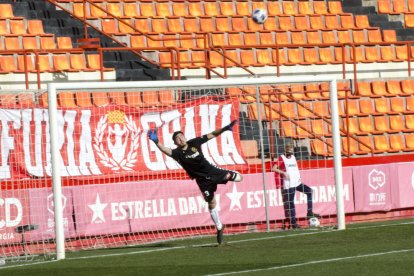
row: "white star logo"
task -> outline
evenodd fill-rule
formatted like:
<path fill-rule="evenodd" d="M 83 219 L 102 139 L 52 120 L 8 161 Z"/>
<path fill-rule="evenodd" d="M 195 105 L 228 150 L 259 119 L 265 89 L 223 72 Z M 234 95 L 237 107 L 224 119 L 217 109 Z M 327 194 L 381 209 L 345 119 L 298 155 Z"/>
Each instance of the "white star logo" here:
<path fill-rule="evenodd" d="M 108 204 L 106 203 L 102 204 L 100 200 L 99 194 L 97 194 L 95 204 L 88 205 L 88 206 L 93 212 L 92 223 L 100 223 L 105 222 L 105 218 L 103 212 L 103 211 L 106 207 Z"/>
<path fill-rule="evenodd" d="M 237 189 L 236 184 L 233 184 L 233 189 L 231 193 L 226 193 L 227 197 L 231 200 L 230 207 L 229 206 L 230 212 L 231 211 L 237 207 L 236 210 L 242 210 L 240 200 L 244 193 L 245 192 L 238 192 Z"/>

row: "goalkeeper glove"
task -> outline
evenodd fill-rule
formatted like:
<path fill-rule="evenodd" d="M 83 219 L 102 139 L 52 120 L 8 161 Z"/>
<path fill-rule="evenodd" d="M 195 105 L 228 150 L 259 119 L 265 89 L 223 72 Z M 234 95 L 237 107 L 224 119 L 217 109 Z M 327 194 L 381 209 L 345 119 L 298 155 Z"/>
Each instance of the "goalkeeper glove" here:
<path fill-rule="evenodd" d="M 223 128 L 225 132 L 227 130 L 232 131 L 233 127 L 237 122 L 237 120 L 233 120 L 231 123 Z"/>
<path fill-rule="evenodd" d="M 159 140 L 158 141 L 157 130 L 155 129 L 153 130 L 149 130 L 148 133 L 148 138 L 156 144 L 158 144 Z"/>

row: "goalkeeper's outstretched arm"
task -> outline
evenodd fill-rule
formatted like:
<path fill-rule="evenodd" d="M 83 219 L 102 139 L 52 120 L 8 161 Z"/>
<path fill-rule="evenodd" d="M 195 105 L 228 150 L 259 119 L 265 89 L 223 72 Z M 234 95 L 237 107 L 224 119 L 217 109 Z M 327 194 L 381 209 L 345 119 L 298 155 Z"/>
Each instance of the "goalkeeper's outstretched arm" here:
<path fill-rule="evenodd" d="M 230 124 L 222 128 L 215 130 L 207 135 L 208 140 L 209 140 L 216 137 L 220 135 L 225 131 L 229 130 L 232 131 L 233 127 L 237 122 L 237 120 L 233 120 Z"/>
<path fill-rule="evenodd" d="M 159 141 L 156 130 L 149 130 L 148 133 L 148 138 L 155 143 L 155 144 L 160 150 L 162 152 L 168 156 L 172 157 L 172 149 L 165 146 L 160 142 Z"/>

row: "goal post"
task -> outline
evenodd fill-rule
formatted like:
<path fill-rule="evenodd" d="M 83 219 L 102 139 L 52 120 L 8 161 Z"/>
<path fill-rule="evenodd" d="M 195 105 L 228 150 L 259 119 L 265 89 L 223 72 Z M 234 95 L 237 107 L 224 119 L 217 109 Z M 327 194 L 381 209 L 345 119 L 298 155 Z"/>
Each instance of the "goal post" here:
<path fill-rule="evenodd" d="M 300 103 L 303 99 L 292 98 L 293 87 L 285 96 L 279 89 L 276 94 L 264 96 L 261 91 L 261 87 L 268 87 L 289 86 L 297 84 L 314 83 L 321 87 L 322 83 L 328 83 L 329 99 L 324 98 L 329 104 L 331 125 L 329 126 L 332 139 L 333 153 L 322 158 L 333 161 L 336 204 L 336 221 L 337 229 L 345 229 L 345 216 L 341 154 L 341 142 L 336 79 L 324 77 L 266 77 L 262 78 L 241 78 L 200 80 L 133 82 L 90 82 L 68 83 L 50 83 L 47 88 L 50 135 L 50 148 L 51 156 L 54 209 L 57 259 L 65 259 L 64 217 L 62 202 L 62 180 L 61 176 L 62 164 L 61 149 L 62 143 L 59 139 L 59 132 L 63 129 L 58 126 L 59 122 L 58 114 L 61 107 L 57 106 L 60 100 L 59 94 L 67 92 L 74 95 L 82 91 L 90 93 L 92 100 L 96 100 L 94 94 L 104 92 L 108 96 L 111 92 L 142 95 L 139 101 L 141 101 L 147 91 L 157 91 L 159 98 L 164 91 L 173 91 L 173 103 L 159 105 L 164 114 L 153 117 L 140 117 L 140 126 L 126 115 L 124 117 L 124 111 L 129 109 L 122 105 L 116 106 L 110 101 L 109 105 L 115 113 L 121 110 L 121 115 L 112 113 L 100 119 L 98 126 L 105 128 L 110 120 L 121 120 L 126 126 L 121 130 L 115 126 L 112 130 L 115 134 L 113 139 L 118 139 L 122 133 L 127 133 L 132 140 L 127 146 L 129 159 L 122 154 L 119 160 L 124 157 L 123 161 L 118 162 L 115 157 L 116 153 L 111 151 L 113 157 L 108 157 L 108 151 L 101 150 L 98 155 L 104 159 L 100 164 L 114 171 L 113 182 L 122 182 L 122 168 L 130 172 L 138 169 L 134 151 L 138 145 L 151 153 L 143 157 L 145 162 L 151 159 L 163 160 L 158 162 L 151 162 L 155 173 L 148 176 L 148 180 L 155 179 L 167 179 L 173 182 L 181 177 L 183 173 L 176 173 L 177 165 L 168 160 L 162 159 L 160 152 L 157 152 L 151 143 L 145 140 L 145 133 L 149 128 L 156 127 L 162 130 L 162 138 L 171 137 L 172 132 L 185 127 L 185 134 L 195 135 L 206 134 L 212 126 L 219 127 L 224 126 L 229 120 L 239 116 L 239 112 L 249 113 L 250 105 L 257 105 L 257 121 L 259 137 L 255 136 L 258 143 L 259 150 L 255 160 L 260 159 L 256 166 L 256 171 L 262 174 L 263 193 L 263 204 L 265 208 L 265 220 L 266 230 L 270 230 L 270 220 L 276 220 L 269 217 L 269 204 L 269 194 L 268 190 L 271 186 L 269 174 L 271 170 L 266 165 L 269 161 L 269 153 L 264 151 L 270 144 L 268 136 L 263 137 L 263 133 L 268 130 L 264 125 L 272 125 L 272 119 L 263 121 L 264 117 L 268 116 L 268 105 L 262 99 L 272 97 L 276 98 L 287 97 L 296 104 L 296 111 L 308 102 Z M 159 217 L 163 217 L 162 210 L 155 211 L 155 199 L 151 202 L 145 200 L 143 210 L 140 202 L 124 201 L 121 209 L 121 203 L 112 204 L 111 209 L 117 214 L 112 213 L 112 219 L 118 219 L 122 216 L 127 217 L 129 229 L 136 228 L 130 232 L 137 232 L 142 227 L 132 225 L 134 218 L 141 216 L 143 211 L 148 209 L 149 204 L 154 204 L 149 215 L 155 217 L 156 211 Z M 218 147 L 221 152 L 226 142 L 230 147 L 239 146 L 239 142 L 234 143 L 231 137 L 225 135 L 219 146 L 215 145 L 208 148 L 211 155 L 209 159 L 215 161 L 217 165 L 251 172 L 252 162 L 247 169 L 234 161 L 241 152 L 231 150 L 222 154 L 217 158 L 213 157 Z M 176 215 L 174 204 L 191 207 L 191 203 L 181 203 L 186 200 L 179 198 L 176 202 L 170 198 L 159 199 L 158 208 L 163 209 L 167 205 L 171 208 L 164 212 L 171 216 Z M 240 105 L 236 115 L 229 105 L 219 105 L 218 101 L 233 97 L 229 91 L 236 86 L 241 92 L 234 101 Z M 233 190 L 227 191 L 227 196 L 231 197 L 230 207 L 241 212 L 244 207 L 237 206 L 241 202 L 236 200 L 237 196 L 248 195 L 249 191 L 237 192 L 233 184 Z M 205 228 L 197 228 L 196 232 L 188 230 L 194 226 L 186 225 L 180 223 L 176 225 L 176 229 L 184 229 L 182 236 L 187 236 L 193 233 L 209 233 Z M 145 231 L 154 231 L 146 236 L 152 235 L 157 238 L 160 233 L 167 230 L 162 228 L 163 222 L 156 221 Z M 154 107 L 140 103 L 133 107 L 135 112 L 146 112 L 150 114 L 159 112 Z M 104 203 L 98 195 L 94 204 L 88 203 L 82 208 L 104 208 Z M 246 125 L 239 125 L 239 132 L 247 137 L 254 126 Z M 94 209 L 94 220 L 106 223 L 102 209 L 99 213 Z M 103 132 L 92 137 L 83 139 L 101 139 L 101 144 L 94 146 L 96 150 L 104 143 L 102 139 Z M 216 115 L 219 111 L 221 118 L 214 121 L 209 116 L 200 113 L 209 112 Z M 274 123 L 278 123 L 279 129 L 275 132 L 277 137 L 286 137 L 290 135 L 282 134 L 281 125 L 275 119 Z M 296 120 L 296 118 L 289 118 L 284 115 L 281 119 L 287 122 Z M 107 141 L 108 145 L 121 144 L 121 140 L 112 142 Z M 85 231 L 84 236 L 92 236 L 94 232 Z M 141 171 L 137 170 L 137 179 L 142 179 Z M 317 102 L 318 98 L 310 97 L 308 101 Z M 248 89 L 253 87 L 253 94 L 246 94 Z M 255 98 L 254 102 L 246 100 L 249 96 Z M 84 112 L 85 118 L 90 118 L 90 113 Z M 172 142 L 163 141 L 167 145 L 173 146 Z M 237 222 L 248 225 L 251 221 Z M 302 143 L 304 139 L 298 136 L 298 141 Z M 207 101 L 213 103 L 209 106 L 205 106 Z M 195 108 L 199 109 L 198 113 L 194 116 Z M 176 105 L 183 105 L 178 111 Z M 166 181 L 166 187 L 173 189 Z M 274 142 L 269 148 L 275 147 Z M 285 105 L 285 102 L 275 104 Z M 264 110 L 259 106 L 265 105 Z M 169 236 L 176 236 L 170 232 Z M 270 159 L 274 157 L 271 152 Z M 186 214 L 191 213 L 187 209 Z M 190 117 L 195 119 L 191 121 Z"/>

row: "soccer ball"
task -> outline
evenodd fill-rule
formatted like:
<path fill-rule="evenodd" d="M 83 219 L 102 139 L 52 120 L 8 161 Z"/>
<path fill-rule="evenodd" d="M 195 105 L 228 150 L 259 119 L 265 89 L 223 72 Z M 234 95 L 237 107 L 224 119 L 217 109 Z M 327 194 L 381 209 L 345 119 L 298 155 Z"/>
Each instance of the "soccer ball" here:
<path fill-rule="evenodd" d="M 309 223 L 310 227 L 316 227 L 320 226 L 320 221 L 317 219 L 319 218 L 313 217 L 309 219 Z"/>
<path fill-rule="evenodd" d="M 258 24 L 262 24 L 266 21 L 267 17 L 267 14 L 265 10 L 261 9 L 255 9 L 252 14 L 252 18 L 254 22 Z"/>

